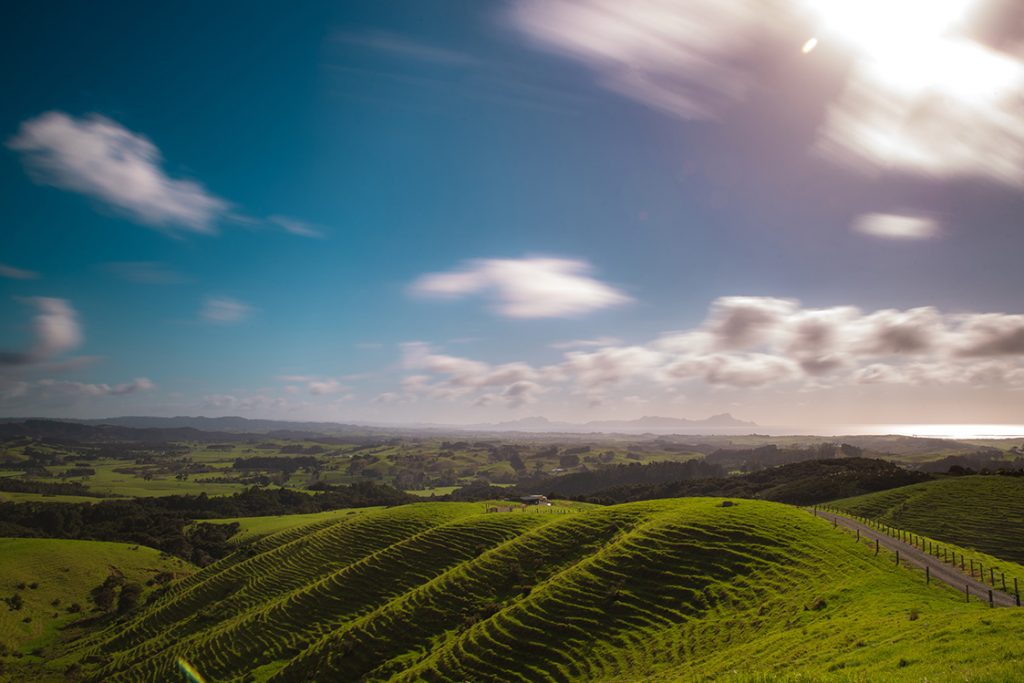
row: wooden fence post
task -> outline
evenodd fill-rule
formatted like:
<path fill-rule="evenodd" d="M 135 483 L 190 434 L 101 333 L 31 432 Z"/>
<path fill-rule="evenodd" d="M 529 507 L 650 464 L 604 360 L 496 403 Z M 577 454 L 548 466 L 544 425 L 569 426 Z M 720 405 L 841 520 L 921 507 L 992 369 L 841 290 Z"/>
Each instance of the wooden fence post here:
<path fill-rule="evenodd" d="M 990 607 L 994 607 L 993 591 L 990 588 L 988 591 L 989 605 Z"/>
<path fill-rule="evenodd" d="M 926 565 L 926 585 L 930 585 L 930 567 Z"/>
<path fill-rule="evenodd" d="M 899 555 L 899 551 L 897 548 L 896 552 L 895 561 L 898 566 L 900 560 Z"/>
<path fill-rule="evenodd" d="M 856 531 L 856 539 L 858 543 L 860 540 L 860 532 L 858 528 Z"/>
<path fill-rule="evenodd" d="M 1018 587 L 1018 579 L 1014 577 L 1014 590 L 1016 598 L 1016 604 L 1019 608 L 1021 605 L 1020 595 Z"/>
<path fill-rule="evenodd" d="M 990 568 L 990 584 L 994 586 L 995 585 L 994 574 L 994 568 Z"/>
<path fill-rule="evenodd" d="M 969 589 L 969 583 L 965 583 L 965 591 L 966 601 L 969 602 L 969 596 L 970 598 Z"/>
<path fill-rule="evenodd" d="M 974 561 L 972 558 L 970 561 L 970 574 L 973 578 L 974 574 Z"/>
<path fill-rule="evenodd" d="M 877 556 L 879 553 L 879 541 L 876 537 L 875 542 L 875 555 Z"/>
<path fill-rule="evenodd" d="M 1005 576 L 1005 572 L 1001 572 L 1001 577 L 1002 589 L 1005 593 L 1007 588 L 1006 583 Z"/>

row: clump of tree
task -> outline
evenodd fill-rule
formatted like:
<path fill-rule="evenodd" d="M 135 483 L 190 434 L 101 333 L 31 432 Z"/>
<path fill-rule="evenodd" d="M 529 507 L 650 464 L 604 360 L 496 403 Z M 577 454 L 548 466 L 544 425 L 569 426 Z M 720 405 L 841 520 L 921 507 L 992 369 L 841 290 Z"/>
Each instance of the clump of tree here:
<path fill-rule="evenodd" d="M 608 504 L 663 498 L 702 496 L 752 498 L 802 505 L 807 505 L 894 488 L 932 479 L 930 474 L 907 470 L 889 461 L 861 458 L 836 458 L 832 459 L 793 463 L 737 476 L 660 482 L 655 484 L 620 486 L 603 490 L 579 498 L 593 502 Z"/>
<path fill-rule="evenodd" d="M 747 472 L 792 463 L 841 457 L 859 457 L 863 454 L 860 448 L 846 444 L 839 445 L 825 442 L 802 448 L 781 448 L 775 444 L 768 444 L 754 448 L 740 449 L 718 449 L 706 456 L 705 462 L 720 465 L 728 470 L 736 470 Z"/>
<path fill-rule="evenodd" d="M 6 477 L 0 477 L 0 491 L 24 493 L 32 493 L 46 495 L 69 495 L 103 497 L 103 495 L 93 492 L 80 482 L 44 482 Z"/>
<path fill-rule="evenodd" d="M 314 485 L 315 494 L 286 489 L 264 489 L 254 487 L 230 496 L 210 497 L 204 494 L 131 499 L 114 499 L 92 504 L 78 504 L 42 502 L 0 503 L 0 537 L 44 537 L 127 542 L 149 546 L 202 565 L 224 556 L 233 549 L 226 542 L 234 532 L 230 525 L 193 524 L 194 520 L 310 513 L 342 508 L 403 504 L 417 499 L 390 486 L 368 482 L 362 482 L 346 486 Z"/>
<path fill-rule="evenodd" d="M 519 488 L 553 493 L 558 497 L 572 497 L 589 495 L 615 487 L 654 485 L 669 481 L 689 480 L 709 477 L 724 476 L 725 472 L 720 466 L 695 459 L 682 462 L 658 462 L 645 465 L 634 463 L 574 473 L 556 477 L 540 477 L 522 482 Z"/>

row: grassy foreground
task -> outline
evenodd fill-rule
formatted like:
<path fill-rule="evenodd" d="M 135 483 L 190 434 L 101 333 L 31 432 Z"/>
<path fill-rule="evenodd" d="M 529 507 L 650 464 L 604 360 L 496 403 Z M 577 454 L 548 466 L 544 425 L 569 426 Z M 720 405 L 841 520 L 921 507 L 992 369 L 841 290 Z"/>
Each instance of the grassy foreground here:
<path fill-rule="evenodd" d="M 483 513 L 481 504 L 427 503 L 364 511 L 269 535 L 172 586 L 168 593 L 132 618 L 77 643 L 50 665 L 54 681 L 75 664 L 87 681 L 175 681 L 175 657 L 185 657 L 211 681 L 528 681 L 836 680 L 841 681 L 1008 681 L 1024 679 L 1024 642 L 1019 637 L 1024 611 L 992 610 L 902 568 L 802 510 L 770 502 L 746 501 L 724 508 L 720 499 L 686 499 L 634 503 L 562 514 Z"/>
<path fill-rule="evenodd" d="M 830 503 L 833 507 L 917 533 L 1018 563 L 1024 563 L 1024 544 L 1020 533 L 1024 530 L 1024 477 L 979 476 L 947 477 L 946 478 L 841 500 Z"/>
<path fill-rule="evenodd" d="M 25 653 L 40 649 L 40 654 L 48 654 L 56 645 L 61 630 L 74 622 L 94 615 L 89 593 L 113 573 L 122 574 L 126 582 L 143 584 L 161 572 L 184 574 L 195 568 L 180 560 L 161 555 L 158 551 L 142 546 L 106 542 L 46 539 L 15 539 L 1 538 L 0 543 L 0 599 L 21 598 L 11 603 L 0 602 L 0 653 L 17 651 Z M 13 610 L 12 605 L 21 605 Z"/>

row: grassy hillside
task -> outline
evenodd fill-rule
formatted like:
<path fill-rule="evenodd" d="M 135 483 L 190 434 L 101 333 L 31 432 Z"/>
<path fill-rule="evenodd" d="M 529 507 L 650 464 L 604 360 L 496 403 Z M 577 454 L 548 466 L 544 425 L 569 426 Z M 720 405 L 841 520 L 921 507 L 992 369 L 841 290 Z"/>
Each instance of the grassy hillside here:
<path fill-rule="evenodd" d="M 754 680 L 749 676 L 804 676 L 814 680 L 1019 680 L 1024 674 L 1024 642 L 1007 636 L 1024 612 L 988 609 L 895 564 L 802 510 L 774 503 L 747 500 L 726 508 L 717 498 L 642 502 L 556 514 L 536 508 L 527 513 L 483 513 L 484 504 L 428 503 L 359 512 L 268 536 L 180 582 L 140 615 L 81 642 L 51 665 L 55 673 L 77 663 L 88 681 L 173 681 L 176 656 L 184 657 L 214 681 L 419 681 L 601 680 L 626 681 Z"/>
<path fill-rule="evenodd" d="M 1024 478 L 1001 476 L 966 476 L 946 478 L 831 502 L 834 507 L 934 538 L 977 550 L 1004 559 L 1024 564 L 1024 544 L 1021 539 L 1021 531 L 1024 527 Z"/>
<path fill-rule="evenodd" d="M 326 524 L 336 521 L 340 518 L 369 510 L 374 508 L 364 508 L 360 509 L 340 509 L 314 513 L 302 514 L 216 519 L 204 520 L 210 523 L 221 524 L 239 523 L 239 530 L 228 540 L 234 544 L 247 544 L 254 540 L 283 531 L 302 527 L 307 530 L 313 529 L 312 525 Z"/>
<path fill-rule="evenodd" d="M 60 629 L 75 621 L 95 615 L 95 605 L 90 598 L 90 591 L 103 583 L 108 576 L 119 572 L 127 582 L 144 584 L 161 572 L 188 573 L 195 568 L 175 558 L 169 558 L 150 548 L 118 543 L 45 539 L 4 539 L 0 540 L 0 598 L 9 599 L 20 596 L 20 608 L 11 610 L 11 604 L 0 603 L 0 650 L 30 652 L 37 648 L 46 649 L 54 643 Z M 81 610 L 73 609 L 76 602 Z"/>

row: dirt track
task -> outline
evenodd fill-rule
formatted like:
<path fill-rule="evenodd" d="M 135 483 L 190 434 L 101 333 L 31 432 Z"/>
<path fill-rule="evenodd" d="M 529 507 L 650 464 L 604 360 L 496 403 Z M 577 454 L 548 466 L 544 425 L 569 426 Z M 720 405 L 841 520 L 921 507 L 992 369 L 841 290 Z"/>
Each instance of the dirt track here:
<path fill-rule="evenodd" d="M 987 603 L 989 599 L 989 593 L 991 589 L 993 605 L 1003 607 L 1017 607 L 1017 599 L 1015 595 L 998 590 L 960 571 L 959 567 L 948 564 L 908 543 L 889 536 L 846 516 L 819 509 L 811 510 L 812 514 L 854 531 L 860 531 L 860 537 L 878 541 L 881 546 L 894 552 L 899 551 L 900 561 L 906 564 L 923 570 L 927 566 L 933 579 L 942 581 L 962 592 L 969 588 L 971 596 Z"/>

